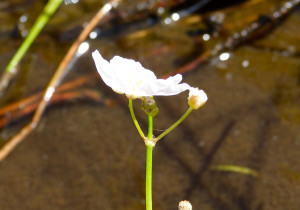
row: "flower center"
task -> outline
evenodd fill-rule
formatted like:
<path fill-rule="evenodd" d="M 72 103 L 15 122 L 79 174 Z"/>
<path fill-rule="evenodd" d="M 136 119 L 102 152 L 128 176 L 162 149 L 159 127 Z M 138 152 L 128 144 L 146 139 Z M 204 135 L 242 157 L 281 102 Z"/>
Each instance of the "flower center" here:
<path fill-rule="evenodd" d="M 129 84 L 130 88 L 132 91 L 136 91 L 142 84 L 143 83 L 142 79 L 138 78 L 133 78 L 129 79 Z"/>

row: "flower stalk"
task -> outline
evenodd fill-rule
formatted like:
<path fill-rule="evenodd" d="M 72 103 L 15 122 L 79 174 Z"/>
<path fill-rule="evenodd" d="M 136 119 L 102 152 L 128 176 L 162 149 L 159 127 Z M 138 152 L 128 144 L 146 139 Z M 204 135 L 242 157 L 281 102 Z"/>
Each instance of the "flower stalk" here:
<path fill-rule="evenodd" d="M 193 109 L 192 107 L 188 107 L 190 108 L 185 112 L 186 113 L 172 125 L 166 130 L 158 136 L 155 140 L 156 142 L 162 138 L 170 132 L 180 124 L 192 111 Z"/>
<path fill-rule="evenodd" d="M 146 210 L 152 210 L 152 156 L 153 146 L 151 145 L 147 145 L 146 148 L 147 149 L 146 156 Z"/>
<path fill-rule="evenodd" d="M 144 140 L 145 136 L 142 130 L 141 129 L 139 124 L 137 120 L 136 121 L 135 112 L 134 114 L 132 99 L 129 99 L 129 107 L 131 116 L 136 127 L 140 135 Z"/>
<path fill-rule="evenodd" d="M 152 153 L 154 146 L 155 145 L 151 143 L 153 138 L 153 117 L 150 115 L 148 115 L 149 128 L 148 131 L 148 140 L 149 144 L 146 143 L 146 210 L 152 210 Z"/>

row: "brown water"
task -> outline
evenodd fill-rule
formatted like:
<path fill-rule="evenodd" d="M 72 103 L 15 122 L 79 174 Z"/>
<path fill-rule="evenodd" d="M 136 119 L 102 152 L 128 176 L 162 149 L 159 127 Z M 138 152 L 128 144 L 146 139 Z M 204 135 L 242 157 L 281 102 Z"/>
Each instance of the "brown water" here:
<path fill-rule="evenodd" d="M 300 61 L 299 56 L 300 48 L 299 7 L 263 36 L 243 44 L 231 52 L 228 60 L 222 62 L 217 55 L 184 76 L 184 81 L 194 86 L 198 86 L 207 92 L 209 100 L 204 107 L 194 112 L 176 129 L 155 146 L 154 150 L 153 171 L 153 209 L 175 210 L 180 200 L 189 199 L 195 209 L 207 210 L 212 209 L 299 209 L 300 181 L 299 149 L 300 145 L 300 92 L 299 79 Z M 145 148 L 132 122 L 127 105 L 108 106 L 85 100 L 81 100 L 50 106 L 36 129 L 0 165 L 0 209 L 6 210 L 19 209 L 145 209 L 144 191 L 145 173 Z M 172 71 L 196 57 L 203 51 L 211 48 L 230 34 L 236 31 L 259 14 L 267 14 L 275 9 L 280 0 L 264 1 L 254 0 L 244 4 L 235 4 L 216 11 L 208 10 L 204 15 L 225 14 L 223 22 L 227 27 L 207 41 L 203 41 L 202 34 L 192 38 L 186 32 L 208 30 L 199 15 L 190 16 L 172 24 L 157 24 L 151 27 L 144 22 L 134 22 L 121 27 L 117 23 L 104 25 L 103 35 L 89 42 L 92 49 L 99 49 L 107 59 L 116 54 L 138 60 L 146 67 L 161 75 Z M 2 100 L 6 103 L 26 97 L 45 88 L 55 69 L 75 37 L 78 27 L 92 16 L 100 5 L 97 1 L 82 1 L 78 4 L 62 7 L 33 45 L 21 64 L 22 72 L 15 81 L 9 92 Z M 4 69 L 9 59 L 23 40 L 13 32 L 20 15 L 29 14 L 28 26 L 43 4 L 39 1 L 1 1 L 0 6 L 0 69 Z M 154 121 L 155 135 L 160 133 L 181 116 L 187 108 L 187 92 L 177 96 L 156 98 L 160 111 Z M 64 82 L 96 71 L 89 52 L 77 60 Z M 218 164 L 235 165 L 251 168 L 260 173 L 258 177 L 236 173 L 210 170 L 209 167 Z M 2 128 L 0 135 L 3 144 L 30 120 L 28 116 Z M 118 99 L 117 95 L 98 79 L 85 87 L 98 91 L 103 97 Z M 146 128 L 145 114 L 139 109 L 140 103 L 136 100 L 136 114 L 145 132 Z"/>

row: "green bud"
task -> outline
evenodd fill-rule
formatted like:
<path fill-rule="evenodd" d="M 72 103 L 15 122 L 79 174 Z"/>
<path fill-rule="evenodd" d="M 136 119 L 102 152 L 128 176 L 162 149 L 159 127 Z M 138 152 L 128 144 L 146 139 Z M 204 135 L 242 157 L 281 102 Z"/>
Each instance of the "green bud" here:
<path fill-rule="evenodd" d="M 146 113 L 148 115 L 152 115 L 150 116 L 154 117 L 158 114 L 159 110 L 157 107 L 156 103 L 152 96 L 150 97 L 143 97 L 141 98 L 142 102 L 142 108 Z"/>

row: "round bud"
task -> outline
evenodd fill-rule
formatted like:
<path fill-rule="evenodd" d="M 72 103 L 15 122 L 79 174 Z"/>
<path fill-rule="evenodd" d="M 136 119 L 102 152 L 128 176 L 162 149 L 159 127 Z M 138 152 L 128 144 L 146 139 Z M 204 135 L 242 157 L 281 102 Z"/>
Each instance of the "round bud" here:
<path fill-rule="evenodd" d="M 199 90 L 198 88 L 194 88 L 192 87 L 188 90 L 190 91 L 189 93 L 188 102 L 189 106 L 193 108 L 193 109 L 197 109 L 204 105 L 206 102 L 208 98 L 206 94 L 203 90 Z"/>
<path fill-rule="evenodd" d="M 192 206 L 190 202 L 185 200 L 183 201 L 182 201 L 179 203 L 178 210 L 192 210 Z"/>

